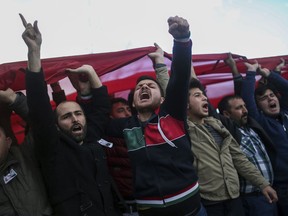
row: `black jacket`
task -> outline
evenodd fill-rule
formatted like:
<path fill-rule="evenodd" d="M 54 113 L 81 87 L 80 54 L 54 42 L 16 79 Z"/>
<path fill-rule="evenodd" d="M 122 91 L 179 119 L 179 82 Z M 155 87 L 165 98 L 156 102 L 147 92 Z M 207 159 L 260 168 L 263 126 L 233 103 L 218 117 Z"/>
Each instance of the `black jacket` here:
<path fill-rule="evenodd" d="M 97 106 L 93 114 L 99 116 L 98 126 L 92 127 L 89 122 L 89 117 L 87 117 L 88 127 L 88 136 L 82 145 L 78 144 L 69 137 L 57 129 L 47 90 L 47 86 L 44 80 L 43 72 L 38 73 L 34 73 L 27 71 L 26 76 L 27 99 L 35 142 L 35 147 L 37 156 L 40 161 L 42 171 L 48 190 L 51 202 L 56 211 L 57 215 L 65 216 L 94 215 L 105 216 L 111 216 L 118 215 L 115 210 L 113 193 L 110 175 L 108 172 L 105 153 L 100 145 L 97 141 L 101 134 L 110 110 L 110 105 L 107 90 L 105 86 L 93 90 L 93 103 Z"/>

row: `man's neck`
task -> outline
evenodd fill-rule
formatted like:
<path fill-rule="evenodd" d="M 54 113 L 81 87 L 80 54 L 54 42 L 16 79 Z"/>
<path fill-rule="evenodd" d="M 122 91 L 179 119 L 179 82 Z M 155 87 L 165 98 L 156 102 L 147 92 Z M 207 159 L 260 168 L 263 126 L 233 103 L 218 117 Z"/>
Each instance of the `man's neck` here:
<path fill-rule="evenodd" d="M 204 124 L 204 118 L 200 118 L 190 115 L 189 116 L 189 120 L 193 122 L 193 123 L 200 124 Z"/>
<path fill-rule="evenodd" d="M 145 122 L 149 120 L 153 114 L 153 112 L 142 112 L 144 113 L 138 112 L 138 116 L 137 114 L 138 119 L 142 122 Z"/>

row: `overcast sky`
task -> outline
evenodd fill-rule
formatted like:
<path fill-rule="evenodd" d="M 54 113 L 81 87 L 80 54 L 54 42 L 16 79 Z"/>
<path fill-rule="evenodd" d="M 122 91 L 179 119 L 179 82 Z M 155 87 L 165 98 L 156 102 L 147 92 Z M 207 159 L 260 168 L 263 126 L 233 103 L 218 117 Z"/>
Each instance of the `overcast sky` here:
<path fill-rule="evenodd" d="M 177 15 L 186 18 L 189 22 L 192 35 L 194 54 L 219 53 L 231 52 L 237 54 L 245 55 L 249 58 L 282 55 L 288 55 L 288 0 L 172 0 L 101 0 L 1 0 L 0 16 L 1 30 L 0 50 L 0 64 L 27 59 L 27 49 L 21 37 L 24 28 L 17 13 L 22 13 L 28 22 L 32 22 L 37 19 L 43 40 L 42 47 L 42 58 L 56 57 L 74 55 L 115 51 L 140 47 L 151 46 L 156 41 L 166 52 L 171 53 L 172 47 L 172 38 L 168 31 L 167 17 Z"/>

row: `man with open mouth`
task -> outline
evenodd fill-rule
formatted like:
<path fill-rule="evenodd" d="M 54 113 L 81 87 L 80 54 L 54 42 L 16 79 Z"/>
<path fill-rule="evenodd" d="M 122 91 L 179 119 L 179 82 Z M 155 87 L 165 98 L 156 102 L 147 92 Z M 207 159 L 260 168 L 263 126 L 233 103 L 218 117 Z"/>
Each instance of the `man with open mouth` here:
<path fill-rule="evenodd" d="M 208 106 L 208 100 L 204 88 L 198 79 L 192 77 L 189 88 L 188 111 L 189 120 L 188 123 L 190 136 L 192 144 L 192 151 L 194 155 L 194 165 L 199 178 L 200 192 L 202 203 L 205 207 L 208 215 L 219 216 L 243 216 L 245 215 L 240 197 L 239 175 L 250 181 L 253 185 L 259 188 L 270 203 L 277 201 L 277 195 L 266 179 L 262 176 L 260 172 L 247 158 L 241 150 L 239 145 L 229 132 L 219 120 L 213 117 L 209 117 Z"/>
<path fill-rule="evenodd" d="M 227 118 L 232 119 L 238 129 L 240 136 L 239 144 L 241 149 L 247 157 L 261 172 L 265 179 L 273 185 L 274 177 L 273 167 L 275 169 L 276 151 L 273 142 L 261 125 L 254 119 L 248 115 L 248 111 L 245 103 L 240 95 L 229 95 L 222 98 L 218 105 L 219 112 Z M 265 197 L 258 188 L 254 186 L 248 181 L 240 176 L 240 193 L 246 216 L 260 216 L 265 215 L 278 216 L 276 203 L 268 203 Z"/>
<path fill-rule="evenodd" d="M 186 113 L 191 64 L 191 54 L 192 42 L 190 38 L 189 24 L 186 19 L 177 16 L 168 18 L 169 32 L 174 38 L 173 56 L 170 79 L 167 86 L 165 100 L 164 99 L 164 92 L 159 82 L 152 77 L 148 76 L 139 77 L 136 83 L 133 100 L 133 106 L 137 109 L 137 114 L 125 119 L 113 119 L 107 131 L 109 136 L 124 137 L 126 142 L 133 171 L 134 187 L 134 193 L 137 205 L 139 216 L 150 216 L 158 215 L 165 216 L 181 216 L 185 215 L 194 216 L 202 216 L 206 215 L 205 209 L 201 206 L 197 176 L 193 166 L 193 158 L 190 141 L 187 135 L 187 111 Z M 162 66 L 156 64 L 155 67 Z"/>
<path fill-rule="evenodd" d="M 22 36 L 28 48 L 28 66 L 26 74 L 27 99 L 32 130 L 35 143 L 35 151 L 40 163 L 41 171 L 45 181 L 49 198 L 56 215 L 67 216 L 82 216 L 86 215 L 109 216 L 117 216 L 121 215 L 117 205 L 115 194 L 116 190 L 109 174 L 105 153 L 98 141 L 104 131 L 104 126 L 108 123 L 110 108 L 110 101 L 106 86 L 103 86 L 93 67 L 89 65 L 84 65 L 76 69 L 67 69 L 69 73 L 73 86 L 78 86 L 78 103 L 74 101 L 67 101 L 61 102 L 53 112 L 47 90 L 47 84 L 45 80 L 45 75 L 41 65 L 40 52 L 42 37 L 36 20 L 33 25 L 26 22 L 24 17 L 20 14 L 25 29 Z M 97 119 L 95 124 L 90 124 L 90 115 L 84 113 L 84 110 L 89 109 L 83 100 L 89 97 L 91 103 L 95 105 L 92 113 L 93 117 Z M 84 75 L 88 78 L 87 81 L 80 75 Z"/>
<path fill-rule="evenodd" d="M 274 146 L 276 150 L 276 165 L 274 169 L 274 182 L 273 187 L 276 189 L 279 199 L 277 203 L 278 211 L 280 216 L 284 216 L 288 215 L 288 81 L 281 76 L 282 75 L 266 68 L 261 68 L 256 61 L 254 64 L 248 63 L 245 63 L 247 69 L 246 78 L 243 79 L 242 88 L 242 97 L 246 104 L 248 110 L 249 116 L 251 116 L 262 126 L 273 141 Z M 256 78 L 255 80 L 256 72 L 258 73 L 267 80 L 267 84 L 258 84 L 258 86 L 255 90 Z"/>

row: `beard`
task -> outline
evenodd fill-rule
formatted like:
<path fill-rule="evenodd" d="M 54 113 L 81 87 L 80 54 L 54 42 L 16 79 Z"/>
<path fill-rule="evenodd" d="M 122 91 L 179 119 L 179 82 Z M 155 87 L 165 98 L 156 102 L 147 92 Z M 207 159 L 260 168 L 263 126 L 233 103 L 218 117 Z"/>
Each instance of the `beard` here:
<path fill-rule="evenodd" d="M 157 109 L 160 107 L 161 103 L 159 100 L 159 102 L 157 101 L 158 102 L 153 102 L 148 105 L 138 105 L 138 106 L 136 105 L 135 107 L 138 113 L 152 113 Z"/>
<path fill-rule="evenodd" d="M 80 143 L 85 139 L 87 132 L 87 125 L 86 123 L 83 127 L 82 125 L 82 133 L 76 134 L 73 133 L 73 127 L 72 127 L 68 130 L 66 130 L 62 128 L 60 128 L 62 132 L 68 136 L 69 137 L 73 139 L 76 143 Z"/>

